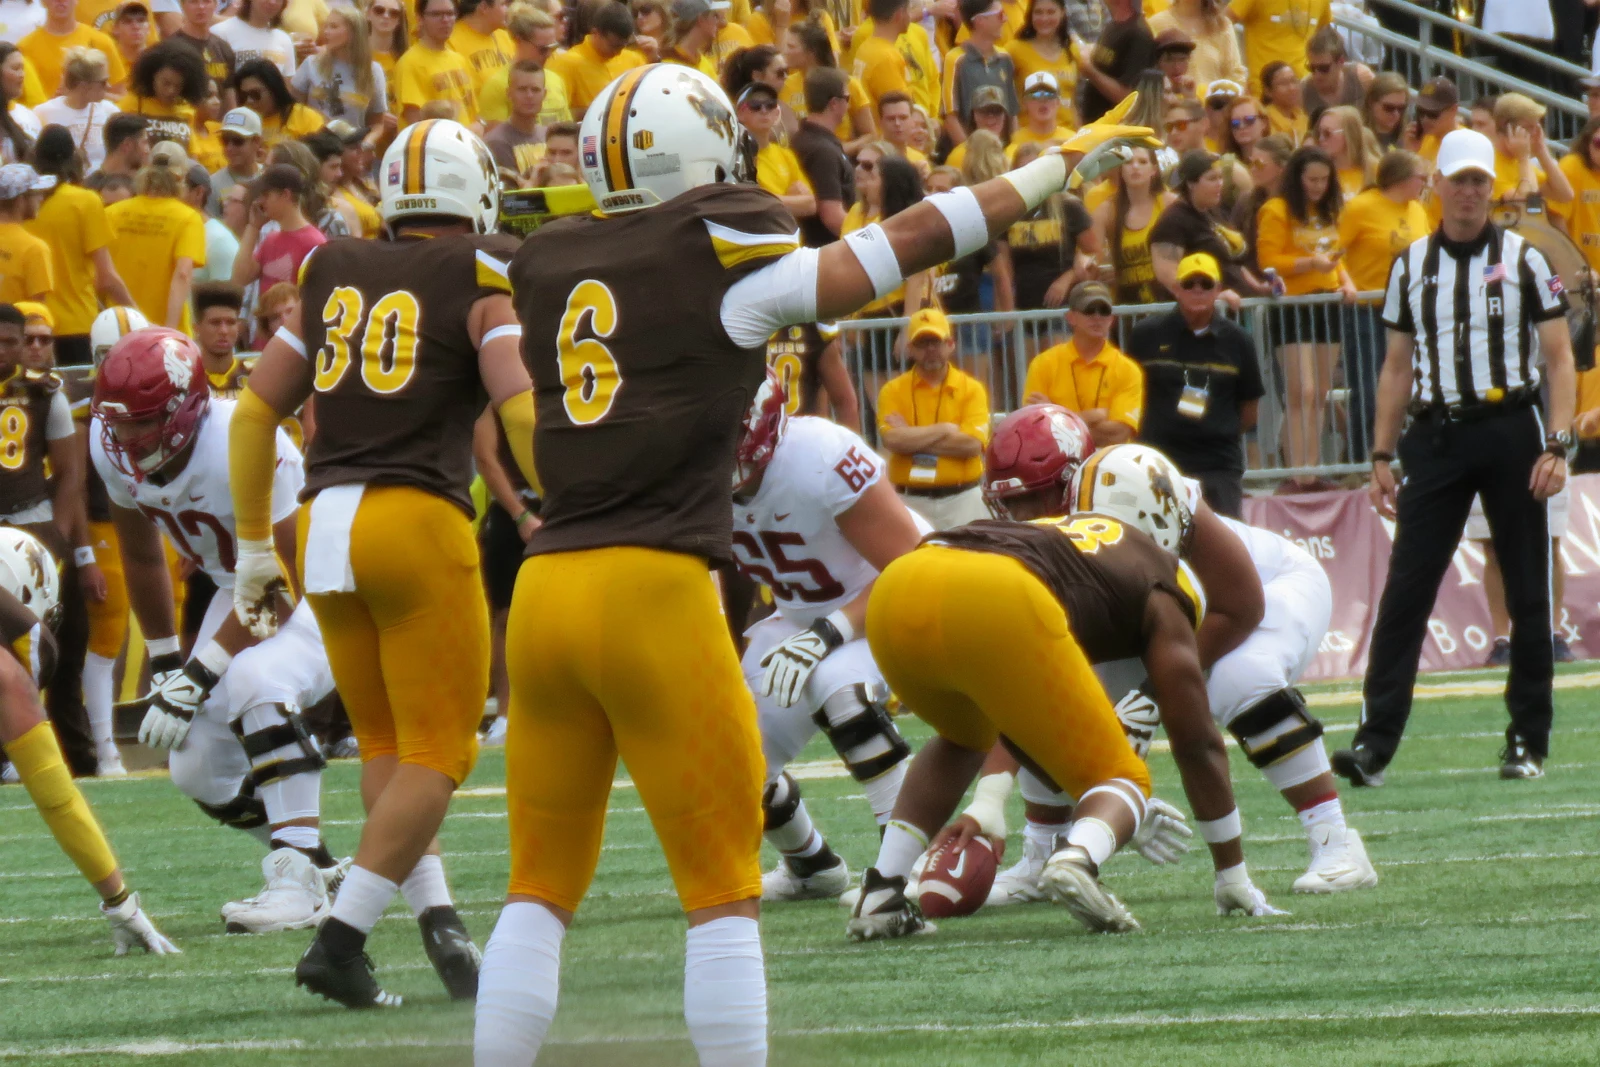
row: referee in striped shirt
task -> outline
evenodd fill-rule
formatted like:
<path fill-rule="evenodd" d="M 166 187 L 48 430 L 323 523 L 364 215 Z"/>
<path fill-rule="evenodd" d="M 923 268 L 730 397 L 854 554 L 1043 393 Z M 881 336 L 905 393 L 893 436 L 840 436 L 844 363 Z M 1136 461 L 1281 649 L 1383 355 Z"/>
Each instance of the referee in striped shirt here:
<path fill-rule="evenodd" d="M 1378 387 L 1370 495 L 1380 515 L 1397 519 L 1388 575 L 1372 633 L 1361 720 L 1351 748 L 1334 753 L 1333 768 L 1356 785 L 1379 785 L 1404 732 L 1429 615 L 1462 534 L 1474 495 L 1481 496 L 1503 572 L 1513 631 L 1506 699 L 1510 717 L 1500 771 L 1502 779 L 1541 777 L 1552 722 L 1551 563 L 1545 501 L 1565 485 L 1575 399 L 1575 370 L 1561 281 L 1539 251 L 1490 222 L 1496 154 L 1490 140 L 1473 130 L 1456 130 L 1442 140 L 1433 182 L 1442 207 L 1441 227 L 1400 254 L 1392 267 L 1382 314 L 1387 331 L 1387 352 Z M 1392 466 L 1397 458 L 1403 475 L 1398 486 Z"/>

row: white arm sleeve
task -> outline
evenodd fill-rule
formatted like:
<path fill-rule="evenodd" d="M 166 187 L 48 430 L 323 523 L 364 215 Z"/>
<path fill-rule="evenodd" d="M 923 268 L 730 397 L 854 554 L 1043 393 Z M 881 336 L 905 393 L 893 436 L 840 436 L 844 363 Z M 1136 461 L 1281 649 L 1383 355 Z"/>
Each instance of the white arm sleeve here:
<path fill-rule="evenodd" d="M 75 425 L 72 417 L 70 405 L 63 390 L 58 390 L 52 395 L 50 407 L 47 415 L 46 434 L 47 441 L 54 441 L 73 436 L 75 432 Z"/>
<path fill-rule="evenodd" d="M 740 280 L 726 291 L 721 307 L 721 319 L 726 331 L 735 344 L 748 349 L 764 345 L 774 332 L 784 327 L 814 321 L 816 317 L 819 249 L 800 248 Z"/>

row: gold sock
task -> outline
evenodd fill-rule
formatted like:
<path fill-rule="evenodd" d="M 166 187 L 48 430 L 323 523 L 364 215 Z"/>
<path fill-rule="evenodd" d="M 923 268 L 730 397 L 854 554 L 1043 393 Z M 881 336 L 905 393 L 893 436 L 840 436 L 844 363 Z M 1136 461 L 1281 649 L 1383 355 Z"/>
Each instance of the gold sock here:
<path fill-rule="evenodd" d="M 64 761 L 54 732 L 48 723 L 41 723 L 3 747 L 58 844 L 92 885 L 109 877 L 118 866 L 103 832 L 87 802 L 74 783 Z"/>

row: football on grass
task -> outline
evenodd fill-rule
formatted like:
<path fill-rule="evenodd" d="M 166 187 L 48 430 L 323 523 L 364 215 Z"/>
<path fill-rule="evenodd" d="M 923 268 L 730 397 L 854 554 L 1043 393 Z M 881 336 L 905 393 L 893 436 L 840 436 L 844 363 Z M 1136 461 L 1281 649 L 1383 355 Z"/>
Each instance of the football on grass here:
<path fill-rule="evenodd" d="M 920 906 L 926 916 L 934 919 L 966 916 L 972 914 L 985 903 L 996 876 L 997 862 L 992 845 L 986 837 L 976 836 L 963 848 L 958 848 L 953 839 L 930 858 L 919 882 Z"/>

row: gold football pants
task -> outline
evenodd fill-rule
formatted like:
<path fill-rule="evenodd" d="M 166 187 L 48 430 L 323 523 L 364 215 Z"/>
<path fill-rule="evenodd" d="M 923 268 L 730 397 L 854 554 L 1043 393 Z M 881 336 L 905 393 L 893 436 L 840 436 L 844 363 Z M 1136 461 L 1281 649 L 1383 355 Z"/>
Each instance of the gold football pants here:
<path fill-rule="evenodd" d="M 1019 562 L 1003 555 L 933 546 L 918 549 L 893 561 L 879 576 L 869 600 L 866 636 L 885 681 L 907 706 L 947 740 L 970 750 L 987 752 L 1003 733 L 1043 768 L 1061 789 L 1076 797 L 1093 784 L 1117 777 L 1134 781 L 1149 796 L 1148 769 L 1130 747 L 1112 705 L 1071 630 L 1063 608 L 1047 587 Z"/>
<path fill-rule="evenodd" d="M 106 659 L 115 659 L 121 654 L 129 629 L 129 603 L 124 569 L 116 527 L 112 522 L 89 521 L 88 525 L 89 543 L 95 552 L 97 565 L 106 579 L 107 593 L 105 600 L 97 602 L 84 598 L 90 625 L 88 650 Z M 179 634 L 183 629 L 183 618 L 187 595 L 187 581 L 184 574 L 186 561 L 164 536 L 162 541 L 167 561 L 174 601 L 175 621 Z"/>
<path fill-rule="evenodd" d="M 350 531 L 350 561 L 356 592 L 312 594 L 308 598 L 321 629 L 330 665 L 364 761 L 380 755 L 397 755 L 400 762 L 433 768 L 461 783 L 474 766 L 489 673 L 489 627 L 487 606 L 479 573 L 478 550 L 467 515 L 444 498 L 410 486 L 368 486 L 363 493 Z M 298 515 L 299 574 L 305 574 L 305 550 L 311 504 L 308 500 Z"/>
<path fill-rule="evenodd" d="M 600 854 L 608 801 L 619 754 L 661 842 L 682 905 L 686 912 L 760 896 L 761 795 L 764 767 L 754 708 L 704 559 L 678 553 L 635 547 L 612 547 L 530 557 L 521 567 L 508 621 L 507 662 L 511 691 L 506 773 L 511 840 L 511 893 L 533 895 L 568 910 L 576 910 L 593 878 Z"/>

